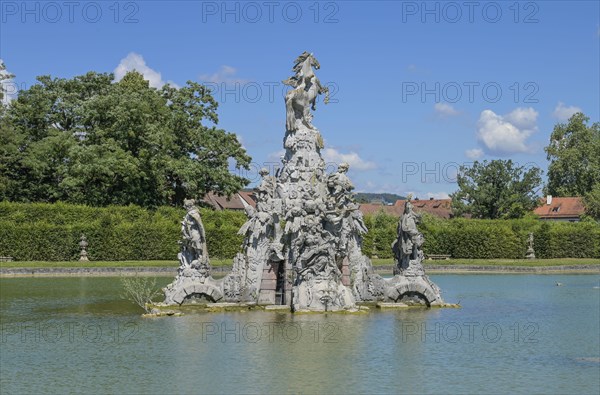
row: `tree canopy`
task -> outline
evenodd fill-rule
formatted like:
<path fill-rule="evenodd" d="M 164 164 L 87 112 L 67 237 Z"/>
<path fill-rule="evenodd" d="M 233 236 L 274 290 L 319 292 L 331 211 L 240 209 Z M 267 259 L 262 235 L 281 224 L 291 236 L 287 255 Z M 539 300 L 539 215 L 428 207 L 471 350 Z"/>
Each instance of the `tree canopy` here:
<path fill-rule="evenodd" d="M 229 195 L 248 185 L 248 180 L 229 171 L 230 166 L 248 169 L 251 160 L 235 135 L 203 123 L 218 124 L 217 104 L 206 87 L 191 81 L 179 90 L 167 85 L 160 89 L 152 88 L 142 75 L 135 71 L 127 73 L 121 81 L 115 82 L 113 74 L 92 72 L 69 79 L 42 76 L 37 78 L 38 83 L 19 93 L 0 117 L 0 200 L 28 202 L 49 202 L 62 201 L 96 206 L 134 204 L 149 207 L 168 204 L 179 205 L 188 197 L 200 197 L 210 191 Z"/>
<path fill-rule="evenodd" d="M 545 148 L 547 158 L 550 162 L 548 169 L 548 183 L 546 187 L 546 193 L 556 196 L 583 196 L 592 191 L 595 185 L 600 184 L 600 123 L 597 122 L 590 126 L 586 125 L 590 119 L 581 113 L 575 113 L 566 124 L 560 123 L 555 126 L 550 138 L 550 144 Z"/>
<path fill-rule="evenodd" d="M 583 200 L 585 208 L 585 213 L 590 217 L 600 222 L 600 183 L 596 183 L 592 190 L 587 193 L 584 196 Z"/>
<path fill-rule="evenodd" d="M 524 167 L 515 166 L 511 160 L 493 160 L 484 162 L 475 161 L 471 167 L 461 166 L 457 178 L 459 190 L 451 195 L 453 214 L 459 216 L 468 214 L 475 218 L 487 219 L 510 218 L 519 218 L 532 211 L 539 203 L 539 198 L 537 194 L 542 182 L 541 177 L 541 170 L 535 166 L 528 170 Z"/>

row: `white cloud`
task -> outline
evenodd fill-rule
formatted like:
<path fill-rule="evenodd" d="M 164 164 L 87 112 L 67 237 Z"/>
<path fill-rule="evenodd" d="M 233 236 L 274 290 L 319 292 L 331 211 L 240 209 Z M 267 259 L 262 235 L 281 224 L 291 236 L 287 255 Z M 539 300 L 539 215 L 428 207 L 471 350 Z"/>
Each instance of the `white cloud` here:
<path fill-rule="evenodd" d="M 517 108 L 510 113 L 504 116 L 497 115 L 492 110 L 484 110 L 480 115 L 477 126 L 478 128 L 478 138 L 490 152 L 498 154 L 507 154 L 519 152 L 530 152 L 531 148 L 527 144 L 527 140 L 537 129 L 536 122 L 538 114 L 533 108 Z"/>
<path fill-rule="evenodd" d="M 142 74 L 147 81 L 148 79 L 150 87 L 160 88 L 167 83 L 162 78 L 161 73 L 149 67 L 142 56 L 131 51 L 125 58 L 124 57 L 114 71 L 116 81 L 120 81 L 124 77 L 127 72 L 135 70 Z M 173 83 L 172 81 L 167 82 L 178 89 L 178 85 Z"/>
<path fill-rule="evenodd" d="M 470 149 L 465 151 L 465 154 L 469 159 L 476 160 L 482 157 L 484 154 L 483 150 L 478 148 L 473 148 L 475 149 Z"/>
<path fill-rule="evenodd" d="M 236 77 L 237 71 L 234 67 L 223 65 L 216 73 L 210 74 L 203 74 L 199 76 L 200 81 L 204 83 L 210 82 L 213 83 L 223 83 L 228 84 L 241 83 L 245 83 L 249 81 L 247 81 Z"/>
<path fill-rule="evenodd" d="M 567 121 L 574 114 L 578 112 L 582 112 L 581 108 L 574 106 L 566 106 L 563 102 L 559 102 L 555 108 L 552 114 L 554 118 L 558 119 L 560 121 Z"/>
<path fill-rule="evenodd" d="M 504 119 L 519 129 L 531 130 L 536 128 L 536 122 L 538 114 L 533 108 L 529 107 L 527 108 L 519 107 L 504 116 Z"/>
<path fill-rule="evenodd" d="M 367 161 L 361 158 L 358 154 L 354 152 L 346 153 L 342 153 L 333 148 L 325 148 L 322 152 L 323 157 L 326 163 L 332 163 L 339 164 L 343 162 L 350 164 L 350 170 L 362 171 L 371 170 L 377 167 L 374 162 Z"/>
<path fill-rule="evenodd" d="M 437 114 L 441 116 L 454 116 L 459 114 L 459 113 L 452 105 L 445 103 L 437 103 L 434 105 L 434 109 Z"/>

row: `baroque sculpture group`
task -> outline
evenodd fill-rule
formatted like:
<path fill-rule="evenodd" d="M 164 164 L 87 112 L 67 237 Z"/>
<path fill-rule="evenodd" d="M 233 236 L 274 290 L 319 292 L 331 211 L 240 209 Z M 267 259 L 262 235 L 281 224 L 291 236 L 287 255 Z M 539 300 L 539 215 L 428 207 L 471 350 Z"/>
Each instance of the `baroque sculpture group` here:
<path fill-rule="evenodd" d="M 273 177 L 266 169 L 261 170 L 262 181 L 255 190 L 256 208 L 246 207 L 248 220 L 238 232 L 245 236 L 241 252 L 235 257 L 231 273 L 218 281 L 212 278 L 204 230 L 199 212 L 192 199 L 185 202 L 187 213 L 182 223 L 181 251 L 178 256 L 180 265 L 176 278 L 165 290 L 165 305 L 176 305 L 196 302 L 209 303 L 222 302 L 267 305 L 289 305 L 293 311 L 355 311 L 359 302 L 384 302 L 439 306 L 444 305 L 439 288 L 424 274 L 422 245 L 424 240 L 417 227 L 418 218 L 408 201 L 398 226 L 398 238 L 392 247 L 395 258 L 394 278 L 385 279 L 374 272 L 370 259 L 361 253 L 362 235 L 367 232 L 358 204 L 354 201 L 353 186 L 347 175 L 349 164 L 341 163 L 334 174 L 326 174 L 325 163 L 320 152 L 324 147 L 321 133 L 313 126 L 311 110 L 315 110 L 317 95 L 325 94 L 324 103 L 328 102 L 328 89 L 322 86 L 313 71 L 321 66 L 312 54 L 305 52 L 296 59 L 293 70 L 295 75 L 283 82 L 293 88 L 285 96 L 286 112 L 286 132 L 283 143 L 286 151 L 281 167 Z"/>

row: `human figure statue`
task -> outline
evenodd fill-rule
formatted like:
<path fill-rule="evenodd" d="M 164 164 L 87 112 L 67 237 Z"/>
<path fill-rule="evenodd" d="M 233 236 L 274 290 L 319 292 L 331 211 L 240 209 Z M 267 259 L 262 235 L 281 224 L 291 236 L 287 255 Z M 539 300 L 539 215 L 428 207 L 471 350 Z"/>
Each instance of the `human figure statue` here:
<path fill-rule="evenodd" d="M 183 256 L 186 260 L 186 264 L 191 266 L 193 261 L 208 261 L 208 254 L 205 231 L 201 218 L 199 210 L 195 204 L 195 200 L 191 199 L 184 199 L 184 207 L 187 212 L 182 222 L 182 244 L 184 252 Z"/>
<path fill-rule="evenodd" d="M 330 175 L 327 180 L 327 185 L 331 195 L 335 200 L 338 206 L 344 205 L 352 200 L 352 191 L 354 190 L 354 186 L 347 175 L 349 168 L 349 163 L 341 163 L 338 167 L 337 172 Z"/>
<path fill-rule="evenodd" d="M 404 212 L 398 226 L 398 238 L 394 243 L 392 247 L 397 263 L 395 270 L 406 276 L 415 275 L 424 275 L 424 270 L 422 266 L 422 261 L 424 257 L 422 250 L 422 246 L 424 242 L 423 234 L 418 230 L 417 225 L 420 221 L 420 217 L 413 211 L 413 207 L 410 199 L 406 201 Z"/>

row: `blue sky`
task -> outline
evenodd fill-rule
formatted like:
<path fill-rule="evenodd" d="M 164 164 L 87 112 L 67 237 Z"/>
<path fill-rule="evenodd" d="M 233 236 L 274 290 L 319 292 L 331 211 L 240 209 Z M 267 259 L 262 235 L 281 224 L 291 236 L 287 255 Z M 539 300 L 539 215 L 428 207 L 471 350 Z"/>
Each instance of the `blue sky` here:
<path fill-rule="evenodd" d="M 329 162 L 349 161 L 350 173 L 358 191 L 412 193 L 419 198 L 443 197 L 456 190 L 454 176 L 457 166 L 478 159 L 510 158 L 523 165 L 548 168 L 543 148 L 548 143 L 553 126 L 579 109 L 595 121 L 600 121 L 600 7 L 598 1 L 476 1 L 472 2 L 350 1 L 274 1 L 270 2 L 128 1 L 22 2 L 0 1 L 0 57 L 15 76 L 12 87 L 31 87 L 37 75 L 71 77 L 91 70 L 118 74 L 134 68 L 144 73 L 155 87 L 167 82 L 182 86 L 188 80 L 210 83 L 219 102 L 220 128 L 237 133 L 256 164 L 248 177 L 256 180 L 256 168 L 276 161 L 282 149 L 285 117 L 282 80 L 290 76 L 293 59 L 303 51 L 313 52 L 323 66 L 316 75 L 332 89 L 332 104 L 319 103 L 313 123 L 320 129 L 326 140 L 325 158 Z"/>

